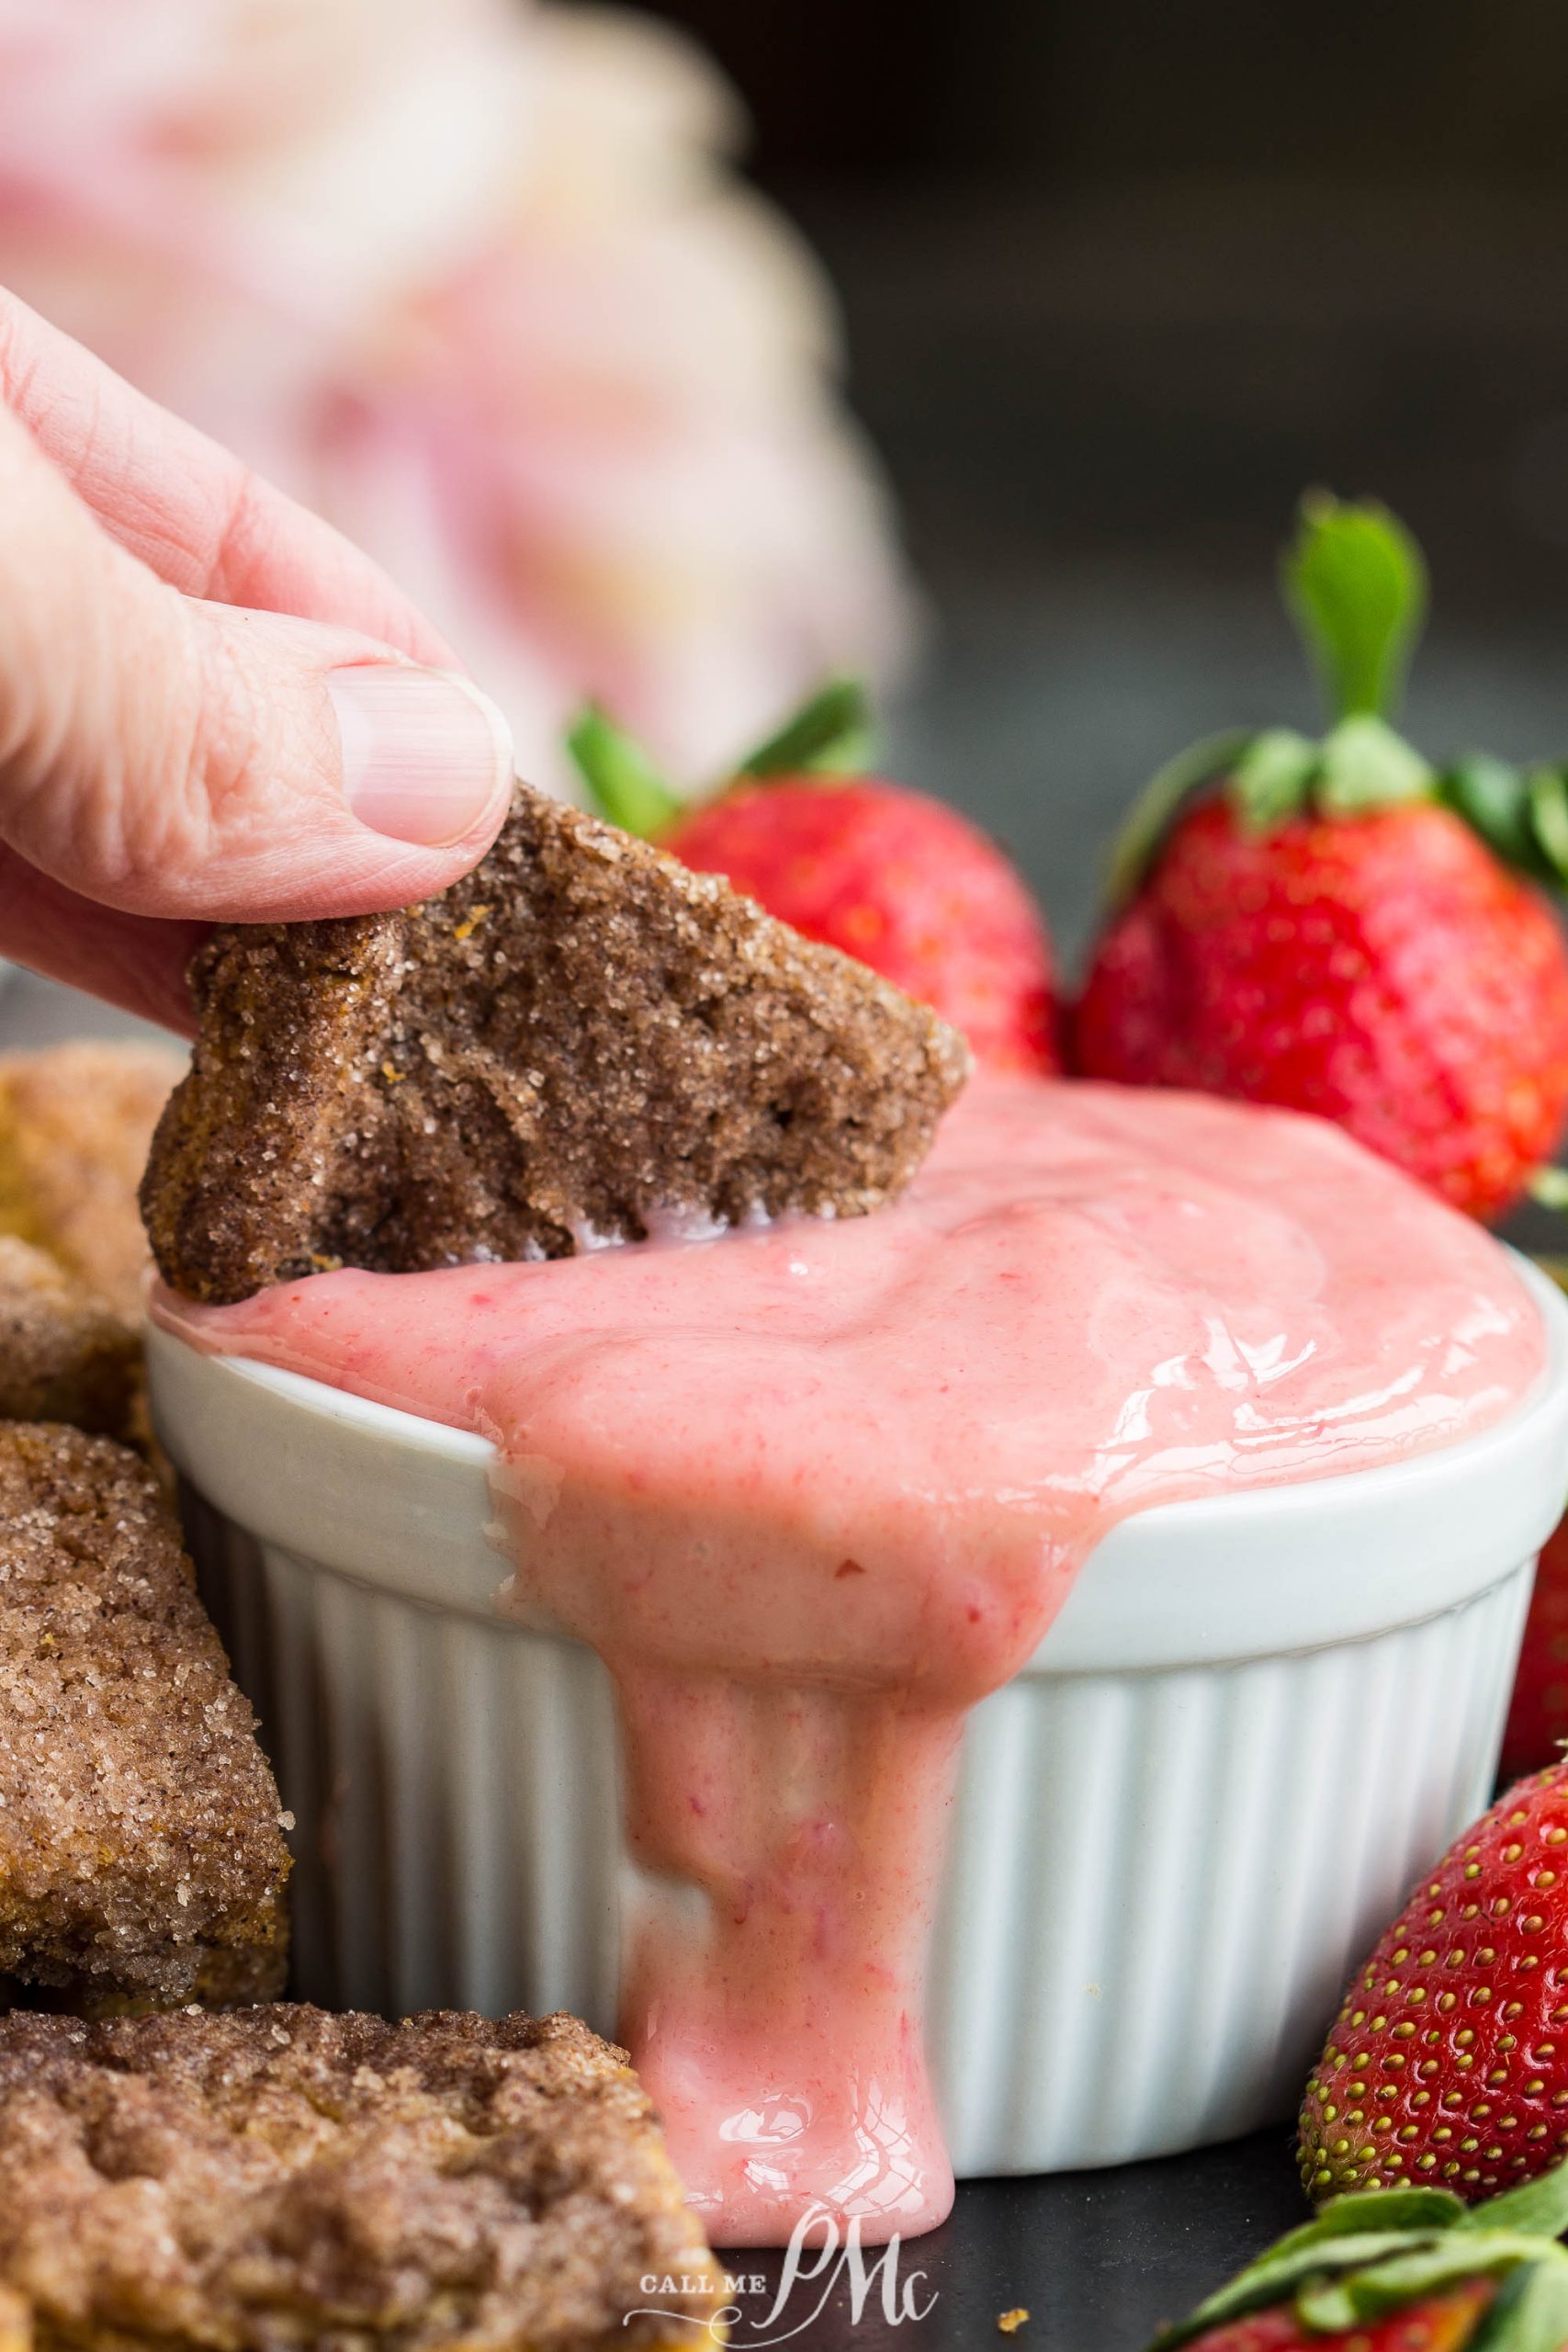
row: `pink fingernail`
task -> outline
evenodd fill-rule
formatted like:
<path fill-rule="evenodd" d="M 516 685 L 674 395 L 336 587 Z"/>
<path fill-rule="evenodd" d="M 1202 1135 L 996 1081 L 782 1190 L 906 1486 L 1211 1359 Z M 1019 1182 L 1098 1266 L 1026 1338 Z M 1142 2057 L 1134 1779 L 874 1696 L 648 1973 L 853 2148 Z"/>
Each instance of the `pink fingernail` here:
<path fill-rule="evenodd" d="M 456 841 L 476 825 L 512 782 L 513 757 L 511 731 L 498 707 L 467 680 L 450 673 L 418 667 L 384 664 L 340 668 L 325 678 L 342 737 L 344 788 L 352 813 L 373 831 L 403 842 L 436 848 Z"/>

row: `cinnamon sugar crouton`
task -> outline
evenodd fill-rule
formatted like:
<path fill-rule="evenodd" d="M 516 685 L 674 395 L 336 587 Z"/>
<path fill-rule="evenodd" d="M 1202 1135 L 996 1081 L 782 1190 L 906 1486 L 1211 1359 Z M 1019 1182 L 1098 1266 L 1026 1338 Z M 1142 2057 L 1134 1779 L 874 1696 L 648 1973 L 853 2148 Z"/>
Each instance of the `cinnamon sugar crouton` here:
<path fill-rule="evenodd" d="M 684 2203 L 647 2100 L 623 2057 L 576 2020 L 429 2012 L 400 2023 L 281 2004 L 231 2012 L 82 2022 L 25 2014 L 0 2018 L 0 2281 L 29 2305 L 40 2342 L 103 2352 L 209 2346 L 215 2352 L 639 2352 L 706 2344 L 723 2278 Z"/>
<path fill-rule="evenodd" d="M 81 1287 L 51 1257 L 16 1238 L 0 1233 L 0 1419 L 67 1422 L 89 1431 L 126 1438 L 137 1424 L 141 1392 L 141 1342 L 136 1329 L 103 1301 Z"/>
<path fill-rule="evenodd" d="M 857 963 L 795 934 L 722 883 L 577 811 L 521 787 L 501 837 L 477 871 L 438 899 L 392 915 L 219 931 L 191 967 L 201 1027 L 192 1069 L 160 1121 L 141 1198 L 163 1275 L 188 1295 L 220 1302 L 337 1263 L 402 1272 L 471 1260 L 563 1256 L 596 1239 L 639 1238 L 671 1218 L 729 1222 L 784 1213 L 858 1216 L 897 1194 L 919 1163 L 969 1065 L 957 1034 Z"/>
<path fill-rule="evenodd" d="M 136 1191 L 158 1115 L 184 1065 L 176 1051 L 141 1043 L 86 1041 L 0 1057 L 0 1230 L 42 1249 L 127 1319 L 138 1319 L 148 1250 L 137 1211 Z"/>
<path fill-rule="evenodd" d="M 151 1470 L 123 1446 L 55 1425 L 0 1424 L 0 1972 L 28 1997 L 81 2008 L 257 1998 L 280 1988 L 287 1953 L 282 1892 L 288 1867 L 274 1781 L 256 1744 L 251 1708 L 230 1679 L 222 1648 L 198 1599 L 175 1518 Z"/>

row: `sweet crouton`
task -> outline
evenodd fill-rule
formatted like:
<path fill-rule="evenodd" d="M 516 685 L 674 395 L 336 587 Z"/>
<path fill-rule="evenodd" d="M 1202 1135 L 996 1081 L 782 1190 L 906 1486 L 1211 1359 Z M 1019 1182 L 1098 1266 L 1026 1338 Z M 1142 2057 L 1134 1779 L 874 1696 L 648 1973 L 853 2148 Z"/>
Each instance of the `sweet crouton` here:
<path fill-rule="evenodd" d="M 26 2300 L 42 2341 L 97 2352 L 209 2346 L 215 2352 L 639 2352 L 711 2343 L 705 2322 L 722 2301 L 722 2278 L 685 2204 L 647 2101 L 623 2056 L 571 2018 L 427 2013 L 400 2023 L 279 2004 L 231 2012 L 81 2022 L 24 2014 L 0 2018 L 0 2284 Z"/>
<path fill-rule="evenodd" d="M 137 1330 L 103 1301 L 79 1285 L 53 1258 L 17 1238 L 0 1233 L 0 1419 L 66 1422 L 91 1432 L 127 1438 L 137 1424 L 141 1388 L 141 1343 Z"/>
<path fill-rule="evenodd" d="M 200 1031 L 192 1068 L 159 1123 L 141 1196 L 159 1270 L 181 1292 L 220 1302 L 335 1264 L 402 1272 L 468 1261 L 565 1255 L 595 1240 L 641 1237 L 683 1221 L 741 1222 L 762 1215 L 861 1215 L 897 1194 L 919 1165 L 969 1065 L 957 1034 L 858 963 L 796 935 L 722 883 L 577 811 L 521 789 L 502 836 L 477 871 L 439 899 L 397 914 L 218 932 L 192 966 Z"/>
<path fill-rule="evenodd" d="M 141 1283 L 149 1255 L 136 1204 L 136 1192 L 155 1124 L 184 1064 L 177 1051 L 144 1044 L 87 1041 L 0 1057 L 0 1229 L 43 1250 L 128 1320 L 140 1317 Z"/>
<path fill-rule="evenodd" d="M 251 1707 L 231 1680 L 222 1647 L 200 1603 L 172 1510 L 147 1464 L 121 1445 L 52 1424 L 0 1423 L 0 1971 L 14 1996 L 92 2009 L 122 2005 L 251 1999 L 280 1989 L 287 1954 L 282 1891 L 288 1868 L 274 1780 L 256 1743 Z"/>

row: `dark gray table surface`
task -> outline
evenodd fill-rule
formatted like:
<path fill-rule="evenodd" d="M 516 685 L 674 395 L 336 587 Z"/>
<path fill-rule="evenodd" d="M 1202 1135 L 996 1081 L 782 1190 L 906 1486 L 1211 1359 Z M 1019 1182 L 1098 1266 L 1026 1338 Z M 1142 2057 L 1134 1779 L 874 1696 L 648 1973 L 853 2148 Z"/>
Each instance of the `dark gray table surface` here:
<path fill-rule="evenodd" d="M 965 2184 L 943 2229 L 900 2248 L 894 2311 L 923 2312 L 888 2324 L 881 2275 L 873 2275 L 858 2317 L 849 2272 L 796 2281 L 781 2312 L 773 2312 L 781 2256 L 730 2256 L 730 2269 L 750 2290 L 736 2299 L 731 2341 L 737 2351 L 777 2341 L 795 2324 L 805 2328 L 793 2341 L 818 2352 L 964 2352 L 1009 2341 L 998 2328 L 999 2315 L 1022 2307 L 1030 2315 L 1010 2340 L 1023 2352 L 1140 2352 L 1159 2321 L 1179 2316 L 1307 2212 L 1291 2154 L 1290 2129 L 1284 2127 L 1184 2156 L 1093 2172 Z"/>

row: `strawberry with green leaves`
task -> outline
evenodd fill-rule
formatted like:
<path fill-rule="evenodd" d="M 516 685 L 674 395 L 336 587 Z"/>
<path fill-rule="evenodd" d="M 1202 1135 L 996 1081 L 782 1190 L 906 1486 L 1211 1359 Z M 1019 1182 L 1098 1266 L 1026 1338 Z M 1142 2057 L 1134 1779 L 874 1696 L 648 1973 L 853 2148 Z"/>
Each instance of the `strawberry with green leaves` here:
<path fill-rule="evenodd" d="M 1561 2166 L 1538 2179 L 1470 2209 L 1441 2188 L 1412 2188 L 1351 2193 L 1336 2198 L 1180 2323 L 1159 2332 L 1148 2352 L 1560 2352 L 1568 2346 L 1568 2253 L 1557 2241 L 1568 2223 L 1568 2167 Z"/>
<path fill-rule="evenodd" d="M 1560 2164 L 1568 2151 L 1568 1763 L 1560 1762 L 1514 1787 L 1458 1840 L 1425 1879 L 1355 1976 L 1305 2092 L 1299 2122 L 1303 2181 L 1316 2199 L 1347 2189 L 1430 2181 L 1468 2200 L 1483 2199 Z"/>
<path fill-rule="evenodd" d="M 1416 543 L 1385 510 L 1315 496 L 1303 503 L 1300 537 L 1285 565 L 1287 593 L 1323 674 L 1334 724 L 1316 741 L 1282 729 L 1211 738 L 1174 762 L 1152 784 L 1122 834 L 1112 872 L 1116 908 L 1099 942 L 1073 1022 L 1073 1067 L 1093 1077 L 1204 1091 L 1324 1114 L 1462 1209 L 1490 1218 L 1514 1202 L 1557 1145 L 1568 1107 L 1568 953 L 1552 910 L 1536 885 L 1568 880 L 1568 771 L 1545 767 L 1524 772 L 1479 755 L 1438 772 L 1388 724 L 1425 609 L 1425 570 Z"/>
<path fill-rule="evenodd" d="M 823 688 L 773 737 L 747 757 L 716 795 L 685 804 L 674 795 L 640 749 L 593 706 L 576 721 L 568 742 L 597 813 L 661 846 L 696 870 L 716 873 L 795 929 L 862 960 L 963 1031 L 982 1066 L 1043 1076 L 1056 1068 L 1052 966 L 1044 924 L 1021 876 L 995 843 L 958 810 L 904 786 L 863 772 L 870 756 L 870 729 L 863 695 L 853 681 L 839 680 Z"/>

